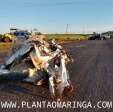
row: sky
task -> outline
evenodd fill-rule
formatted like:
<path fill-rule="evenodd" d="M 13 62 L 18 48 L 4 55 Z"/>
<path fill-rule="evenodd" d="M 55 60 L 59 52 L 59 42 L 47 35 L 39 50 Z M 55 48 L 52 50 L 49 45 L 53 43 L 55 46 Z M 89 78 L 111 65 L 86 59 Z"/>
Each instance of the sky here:
<path fill-rule="evenodd" d="M 68 33 L 91 33 L 95 31 L 96 32 L 102 32 L 110 30 L 113 30 L 113 0 L 0 0 L 0 33 L 6 32 L 8 31 L 10 27 L 14 27 L 22 29 L 26 29 L 30 30 L 36 28 L 41 32 L 44 33 L 65 33 L 67 24 L 68 24 Z"/>

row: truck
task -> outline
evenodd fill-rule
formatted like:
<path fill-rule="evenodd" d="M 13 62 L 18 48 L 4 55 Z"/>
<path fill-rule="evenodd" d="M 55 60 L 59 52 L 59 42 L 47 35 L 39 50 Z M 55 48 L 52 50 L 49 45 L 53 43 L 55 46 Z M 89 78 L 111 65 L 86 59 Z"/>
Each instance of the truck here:
<path fill-rule="evenodd" d="M 89 36 L 88 40 L 106 40 L 106 36 L 101 34 L 95 33 L 95 32 L 90 36 Z"/>
<path fill-rule="evenodd" d="M 9 33 L 5 33 L 2 35 L 0 35 L 0 41 L 3 42 L 11 42 L 16 38 L 18 38 L 18 40 L 21 39 L 25 38 L 25 39 L 29 38 L 30 34 L 27 30 L 22 30 L 15 28 L 10 28 L 10 32 Z"/>

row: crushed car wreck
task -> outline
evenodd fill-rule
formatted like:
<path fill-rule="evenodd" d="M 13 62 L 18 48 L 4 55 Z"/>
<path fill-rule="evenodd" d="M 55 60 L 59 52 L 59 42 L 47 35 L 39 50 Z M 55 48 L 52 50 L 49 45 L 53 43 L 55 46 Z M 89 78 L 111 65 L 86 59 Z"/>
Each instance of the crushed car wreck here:
<path fill-rule="evenodd" d="M 63 47 L 55 43 L 55 41 L 47 42 L 44 40 L 45 36 L 34 36 L 19 46 L 18 47 L 18 49 L 16 48 L 17 46 L 15 46 L 12 48 L 12 52 L 8 59 L 6 60 L 4 64 L 1 65 L 0 70 L 0 80 L 7 78 L 17 79 L 21 81 L 32 83 L 36 85 L 41 85 L 46 82 L 48 83 L 51 95 L 54 98 L 61 98 L 64 94 L 64 92 L 71 92 L 73 88 L 69 77 L 69 73 L 66 67 L 67 63 L 72 60 L 70 57 L 63 48 Z M 17 78 L 13 78 L 14 75 Z"/>

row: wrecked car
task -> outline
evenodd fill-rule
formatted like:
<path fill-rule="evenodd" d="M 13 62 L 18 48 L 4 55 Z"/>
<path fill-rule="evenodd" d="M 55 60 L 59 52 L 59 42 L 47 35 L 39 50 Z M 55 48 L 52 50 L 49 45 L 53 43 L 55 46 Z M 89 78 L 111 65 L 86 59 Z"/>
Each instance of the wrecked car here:
<path fill-rule="evenodd" d="M 35 84 L 36 85 L 41 85 L 47 82 L 48 83 L 50 92 L 52 97 L 55 98 L 61 98 L 64 94 L 64 92 L 71 92 L 73 88 L 73 87 L 70 80 L 69 73 L 66 66 L 72 60 L 70 57 L 63 48 L 63 47 L 55 43 L 55 41 L 52 41 L 49 43 L 43 40 L 43 38 L 39 38 L 35 37 L 26 41 L 27 42 L 23 44 L 17 48 L 17 46 L 16 46 L 12 48 L 12 52 L 8 59 L 6 60 L 4 64 L 1 65 L 0 70 L 0 80 L 10 78 L 10 79 L 22 81 Z"/>

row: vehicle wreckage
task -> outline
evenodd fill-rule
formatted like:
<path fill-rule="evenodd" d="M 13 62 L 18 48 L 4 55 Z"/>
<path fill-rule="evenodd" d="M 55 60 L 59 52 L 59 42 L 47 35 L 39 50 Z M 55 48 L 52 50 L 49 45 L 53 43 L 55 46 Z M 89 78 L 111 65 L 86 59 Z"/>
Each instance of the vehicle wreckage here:
<path fill-rule="evenodd" d="M 14 45 L 13 49 L 12 47 L 12 52 L 11 54 L 5 62 L 5 63 L 0 66 L 0 80 L 5 79 L 18 80 L 20 81 L 32 83 L 36 85 L 40 85 L 46 83 L 44 82 L 48 83 L 50 92 L 52 97 L 55 98 L 60 98 L 65 95 L 64 94 L 64 93 L 71 92 L 73 88 L 69 77 L 69 73 L 66 66 L 72 59 L 66 52 L 61 45 L 56 44 L 55 41 L 47 42 L 45 40 L 35 37 L 36 38 L 28 39 L 24 44 L 18 45 Z"/>

